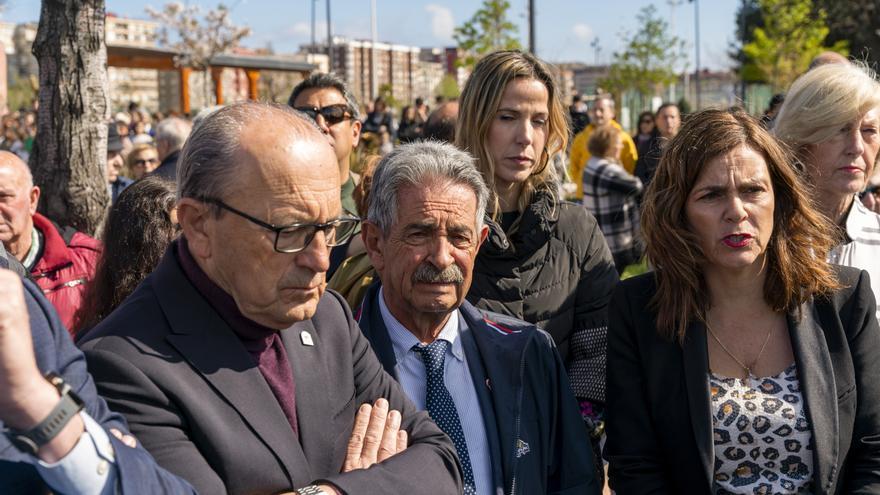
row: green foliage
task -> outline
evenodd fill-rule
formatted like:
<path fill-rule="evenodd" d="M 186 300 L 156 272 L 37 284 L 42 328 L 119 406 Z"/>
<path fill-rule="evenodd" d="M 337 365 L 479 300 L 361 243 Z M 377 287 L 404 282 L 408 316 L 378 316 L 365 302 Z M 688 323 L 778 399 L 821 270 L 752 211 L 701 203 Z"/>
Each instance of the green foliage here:
<path fill-rule="evenodd" d="M 689 101 L 685 97 L 681 97 L 677 103 L 681 115 L 686 115 L 692 112 L 692 107 Z"/>
<path fill-rule="evenodd" d="M 839 41 L 849 41 L 850 55 L 876 68 L 880 60 L 880 21 L 880 0 L 815 0 L 815 7 L 823 9 L 828 13 L 826 21 L 830 31 L 825 41 L 828 45 Z"/>
<path fill-rule="evenodd" d="M 21 108 L 31 108 L 33 102 L 37 97 L 37 82 L 35 77 L 21 77 L 17 75 L 11 75 L 12 83 L 8 86 L 7 99 L 7 104 L 9 111 L 15 111 Z"/>
<path fill-rule="evenodd" d="M 443 78 L 438 84 L 434 91 L 435 95 L 444 97 L 445 99 L 449 100 L 458 98 L 460 94 L 460 90 L 455 76 L 448 74 L 443 77 Z"/>
<path fill-rule="evenodd" d="M 625 35 L 622 36 L 626 49 L 622 52 L 616 52 L 607 77 L 600 81 L 600 86 L 619 94 L 628 90 L 634 90 L 640 95 L 642 106 L 647 106 L 647 99 L 657 93 L 663 86 L 674 82 L 679 78 L 676 68 L 684 59 L 684 41 L 669 33 L 668 24 L 658 16 L 656 9 L 652 4 L 641 9 L 637 16 L 639 28 L 628 40 Z"/>
<path fill-rule="evenodd" d="M 820 53 L 829 50 L 848 55 L 848 45 L 846 41 L 839 41 L 830 46 L 823 45 L 830 31 L 826 24 L 826 12 L 822 9 L 815 9 L 812 0 L 758 0 L 764 27 L 755 27 L 752 33 L 753 40 L 742 48 L 745 62 L 740 74 L 746 81 L 762 81 L 771 85 L 774 91 L 785 91 L 794 80 L 807 69 L 811 59 Z"/>
<path fill-rule="evenodd" d="M 393 95 L 393 86 L 389 83 L 384 83 L 379 86 L 378 91 L 378 96 L 384 100 L 386 104 L 389 108 L 400 109 L 403 103 L 397 99 Z"/>
<path fill-rule="evenodd" d="M 521 45 L 517 37 L 518 31 L 517 26 L 507 19 L 507 13 L 510 7 L 510 2 L 506 0 L 484 0 L 480 9 L 475 13 L 473 17 L 461 26 L 455 28 L 454 37 L 463 56 L 457 61 L 458 66 L 472 68 L 482 56 L 493 51 L 508 49 L 520 49 Z"/>

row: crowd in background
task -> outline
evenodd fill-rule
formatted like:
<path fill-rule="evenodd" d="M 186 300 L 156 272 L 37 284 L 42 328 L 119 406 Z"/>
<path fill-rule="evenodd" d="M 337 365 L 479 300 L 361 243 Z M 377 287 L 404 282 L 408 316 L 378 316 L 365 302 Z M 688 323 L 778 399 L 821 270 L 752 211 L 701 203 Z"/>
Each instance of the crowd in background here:
<path fill-rule="evenodd" d="M 146 113 L 134 104 L 108 122 L 106 177 L 111 204 L 98 239 L 57 224 L 36 211 L 41 193 L 26 164 L 35 133 L 35 113 L 22 111 L 4 116 L 0 156 L 0 236 L 13 266 L 21 265 L 57 312 L 45 327 L 67 329 L 84 351 L 99 392 L 124 417 L 158 464 L 161 483 L 180 477 L 201 492 L 377 493 L 404 489 L 411 493 L 649 493 L 880 493 L 880 390 L 871 380 L 880 371 L 877 297 L 880 293 L 880 203 L 872 193 L 880 140 L 880 82 L 871 70 L 845 59 L 821 57 L 758 117 L 737 108 L 701 110 L 686 116 L 670 101 L 641 112 L 632 130 L 621 127 L 612 94 L 575 95 L 566 107 L 548 65 L 528 53 L 500 50 L 479 61 L 458 100 L 415 101 L 393 110 L 382 97 L 360 106 L 344 81 L 331 74 L 314 74 L 293 88 L 286 106 L 248 102 L 207 109 L 192 117 Z M 378 454 L 359 456 L 367 429 L 385 431 Z M 53 488 L 64 492 L 80 482 L 53 480 Z M 425 483 L 404 475 L 418 466 Z M 387 460 L 384 471 L 364 468 Z"/>

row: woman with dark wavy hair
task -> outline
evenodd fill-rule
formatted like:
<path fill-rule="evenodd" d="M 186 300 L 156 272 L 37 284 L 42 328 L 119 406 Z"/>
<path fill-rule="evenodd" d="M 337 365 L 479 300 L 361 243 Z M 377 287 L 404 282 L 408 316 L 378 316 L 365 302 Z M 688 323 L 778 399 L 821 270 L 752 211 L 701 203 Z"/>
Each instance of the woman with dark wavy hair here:
<path fill-rule="evenodd" d="M 78 335 L 93 327 L 107 316 L 152 272 L 168 246 L 178 233 L 175 210 L 176 196 L 176 187 L 174 183 L 157 176 L 150 176 L 137 181 L 122 192 L 110 209 L 103 233 L 104 250 L 98 262 L 95 277 L 87 288 L 83 303 L 75 317 L 74 332 Z"/>
<path fill-rule="evenodd" d="M 609 307 L 607 459 L 612 487 L 619 493 L 678 493 L 701 494 L 758 493 L 876 493 L 880 483 L 880 361 L 875 357 L 880 341 L 874 298 L 865 271 L 829 265 L 825 258 L 833 243 L 827 219 L 815 209 L 789 154 L 754 118 L 739 110 L 711 110 L 692 115 L 667 147 L 645 199 L 641 224 L 648 256 L 656 271 L 620 283 Z"/>

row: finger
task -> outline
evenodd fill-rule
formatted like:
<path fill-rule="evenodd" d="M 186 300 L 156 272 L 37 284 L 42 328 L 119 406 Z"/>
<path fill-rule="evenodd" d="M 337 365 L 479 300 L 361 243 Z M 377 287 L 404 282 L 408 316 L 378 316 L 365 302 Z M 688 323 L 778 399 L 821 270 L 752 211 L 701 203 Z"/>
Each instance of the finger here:
<path fill-rule="evenodd" d="M 373 410 L 364 440 L 364 445 L 361 454 L 361 459 L 363 467 L 368 467 L 377 462 L 378 452 L 380 448 L 388 412 L 388 402 L 383 398 L 379 398 L 374 404 Z"/>
<path fill-rule="evenodd" d="M 349 441 L 347 449 L 346 459 L 343 468 L 343 472 L 348 472 L 361 467 L 360 462 L 364 439 L 370 419 L 372 408 L 371 404 L 362 404 L 356 415 L 355 421 Z"/>
<path fill-rule="evenodd" d="M 406 450 L 408 443 L 408 435 L 406 431 L 401 429 L 397 434 L 397 438 L 396 453 L 400 453 Z"/>
<path fill-rule="evenodd" d="M 137 443 L 135 438 L 131 435 L 124 434 L 119 430 L 115 428 L 111 428 L 110 431 L 114 436 L 126 445 L 132 448 L 137 448 Z"/>
<path fill-rule="evenodd" d="M 381 462 L 397 453 L 397 434 L 400 428 L 401 417 L 399 411 L 393 410 L 388 413 L 386 420 L 385 426 L 381 443 L 377 458 L 377 462 Z"/>

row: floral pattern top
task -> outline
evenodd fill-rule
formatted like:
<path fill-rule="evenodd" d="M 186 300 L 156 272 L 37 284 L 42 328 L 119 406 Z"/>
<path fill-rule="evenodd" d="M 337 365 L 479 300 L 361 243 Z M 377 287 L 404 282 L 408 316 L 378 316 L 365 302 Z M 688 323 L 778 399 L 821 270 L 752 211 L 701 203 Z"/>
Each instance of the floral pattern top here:
<path fill-rule="evenodd" d="M 719 376 L 710 372 L 711 399 L 715 459 L 713 493 L 717 495 L 738 494 L 775 494 L 806 493 L 810 491 L 813 468 L 812 432 L 805 411 L 796 365 L 792 365 L 776 376 L 744 380 Z"/>

